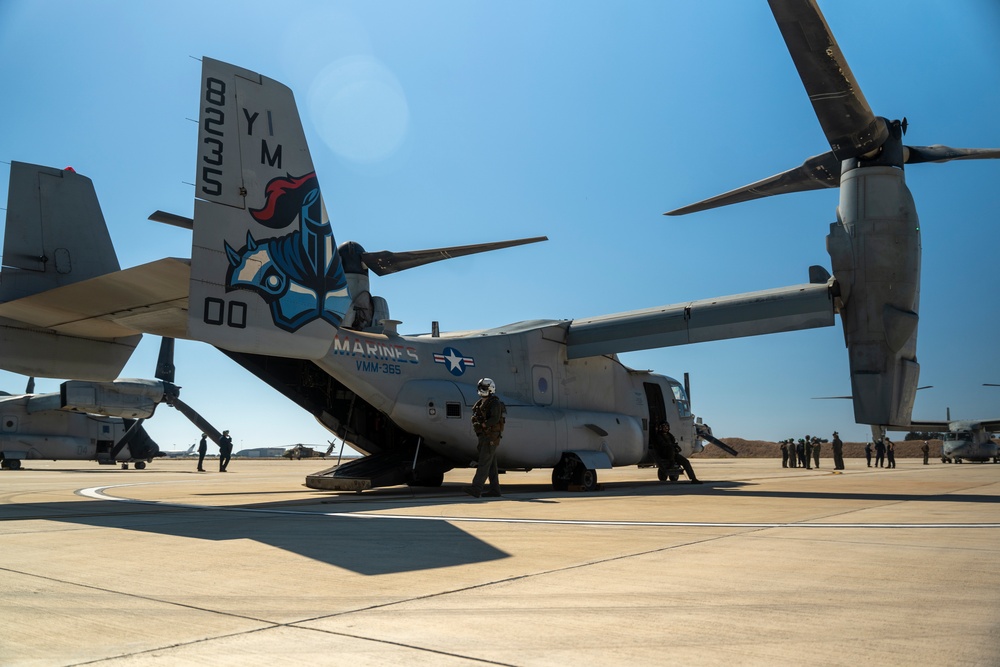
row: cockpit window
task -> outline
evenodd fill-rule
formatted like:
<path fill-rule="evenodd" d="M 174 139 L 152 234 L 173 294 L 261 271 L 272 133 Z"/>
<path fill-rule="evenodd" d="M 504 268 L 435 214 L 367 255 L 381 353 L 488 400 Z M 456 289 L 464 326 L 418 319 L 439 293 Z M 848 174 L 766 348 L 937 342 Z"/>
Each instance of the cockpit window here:
<path fill-rule="evenodd" d="M 680 417 L 682 418 L 691 416 L 690 404 L 687 396 L 682 386 L 679 384 L 671 382 L 670 384 Z"/>

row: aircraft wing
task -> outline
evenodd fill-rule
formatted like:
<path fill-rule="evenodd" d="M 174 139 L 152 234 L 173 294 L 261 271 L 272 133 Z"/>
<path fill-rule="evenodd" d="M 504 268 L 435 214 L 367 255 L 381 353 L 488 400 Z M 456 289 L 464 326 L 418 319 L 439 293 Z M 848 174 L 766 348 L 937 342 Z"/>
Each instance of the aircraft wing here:
<path fill-rule="evenodd" d="M 797 330 L 834 325 L 834 307 L 828 282 L 806 284 L 658 307 L 571 321 L 567 336 L 567 354 L 569 358 L 576 358 Z"/>
<path fill-rule="evenodd" d="M 187 312 L 190 259 L 165 258 L 147 264 L 102 275 L 0 304 L 0 316 L 72 337 L 96 339 L 114 339 L 146 333 L 176 338 L 187 338 Z"/>

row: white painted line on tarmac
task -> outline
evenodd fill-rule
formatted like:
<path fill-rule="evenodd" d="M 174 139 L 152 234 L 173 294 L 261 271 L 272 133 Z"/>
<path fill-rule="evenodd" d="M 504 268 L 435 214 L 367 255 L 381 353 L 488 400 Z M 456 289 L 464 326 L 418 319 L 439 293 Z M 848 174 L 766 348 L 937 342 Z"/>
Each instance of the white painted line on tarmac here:
<path fill-rule="evenodd" d="M 104 490 L 137 485 L 131 483 L 121 485 L 90 487 L 76 491 L 80 495 L 98 500 L 189 509 L 251 513 L 288 515 L 303 517 L 317 516 L 358 519 L 384 519 L 430 521 L 453 523 L 485 523 L 559 525 L 590 527 L 690 527 L 713 528 L 754 528 L 758 529 L 775 528 L 878 529 L 1000 529 L 1000 523 L 874 523 L 764 522 L 700 522 L 668 521 L 628 521 L 512 518 L 364 513 L 350 512 L 307 512 L 290 510 L 197 505 L 123 498 L 105 494 Z"/>

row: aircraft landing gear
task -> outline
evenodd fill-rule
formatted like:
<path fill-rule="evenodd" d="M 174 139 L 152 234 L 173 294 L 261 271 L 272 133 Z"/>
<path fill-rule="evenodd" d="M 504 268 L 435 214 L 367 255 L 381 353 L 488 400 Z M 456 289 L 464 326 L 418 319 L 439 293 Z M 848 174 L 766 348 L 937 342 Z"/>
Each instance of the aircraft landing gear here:
<path fill-rule="evenodd" d="M 121 469 L 123 470 L 127 470 L 128 468 L 129 467 L 127 462 L 123 462 L 121 465 Z"/>
<path fill-rule="evenodd" d="M 145 469 L 146 465 L 147 464 L 143 461 L 136 461 L 134 465 L 134 469 L 140 470 Z"/>
<path fill-rule="evenodd" d="M 679 474 L 676 470 L 662 466 L 658 468 L 658 477 L 659 481 L 667 481 L 676 482 L 679 478 Z"/>
<path fill-rule="evenodd" d="M 436 488 L 442 486 L 444 478 L 444 472 L 438 471 L 417 475 L 413 475 L 411 479 L 407 481 L 407 485 L 411 487 L 427 487 Z"/>
<path fill-rule="evenodd" d="M 596 469 L 586 468 L 580 459 L 573 455 L 565 455 L 553 469 L 552 474 L 552 481 L 553 489 L 557 491 L 567 491 L 571 485 L 578 487 L 580 491 L 588 492 L 598 490 L 597 473 Z"/>
<path fill-rule="evenodd" d="M 582 491 L 588 492 L 597 490 L 598 486 L 597 477 L 597 473 L 595 469 L 583 468 L 582 464 L 579 469 L 579 481 L 578 483 Z"/>
<path fill-rule="evenodd" d="M 22 462 L 18 459 L 3 459 L 0 463 L 0 468 L 14 470 L 19 470 Z"/>

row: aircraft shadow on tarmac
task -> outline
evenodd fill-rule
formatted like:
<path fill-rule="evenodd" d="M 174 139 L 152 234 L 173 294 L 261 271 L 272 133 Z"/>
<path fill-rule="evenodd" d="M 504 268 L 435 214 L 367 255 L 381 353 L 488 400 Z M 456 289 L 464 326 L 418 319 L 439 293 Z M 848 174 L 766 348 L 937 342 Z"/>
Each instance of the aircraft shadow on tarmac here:
<path fill-rule="evenodd" d="M 461 486 L 447 486 L 436 489 L 411 489 L 400 487 L 373 490 L 360 495 L 307 492 L 308 496 L 285 501 L 252 503 L 223 507 L 184 507 L 166 504 L 90 500 L 86 502 L 15 503 L 0 506 L 0 521 L 45 520 L 209 541 L 252 540 L 321 562 L 365 575 L 391 574 L 486 562 L 505 558 L 509 555 L 444 520 L 429 521 L 389 517 L 374 519 L 362 517 L 363 512 L 400 508 L 433 507 L 440 517 L 442 507 L 472 503 L 497 503 L 496 516 L 503 517 L 503 503 L 557 503 L 562 499 L 660 495 L 664 496 L 691 495 L 720 498 L 749 497 L 824 500 L 864 500 L 878 502 L 920 501 L 925 502 L 996 503 L 996 497 L 991 495 L 777 491 L 754 489 L 756 485 L 738 482 L 710 482 L 697 486 L 680 483 L 641 482 L 608 483 L 595 493 L 552 492 L 550 485 L 514 484 L 504 486 L 505 498 L 474 501 L 461 493 Z"/>
<path fill-rule="evenodd" d="M 0 506 L 0 520 L 7 521 L 42 519 L 92 527 L 104 527 L 207 541 L 252 540 L 364 575 L 379 575 L 449 567 L 498 560 L 510 555 L 444 521 L 419 521 L 389 518 L 369 520 L 287 509 L 284 503 L 269 503 L 256 509 L 269 511 L 235 511 L 231 508 L 188 508 L 94 500 L 89 502 L 26 503 Z M 238 510 L 254 510 L 255 506 L 243 505 Z"/>

